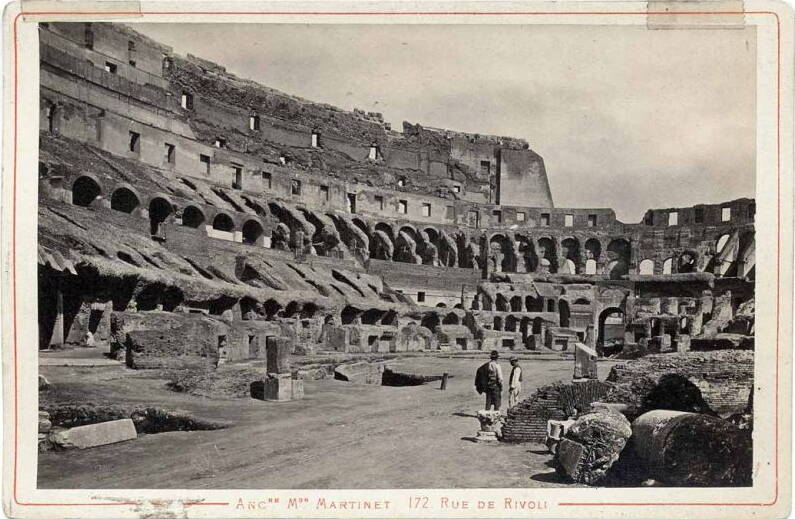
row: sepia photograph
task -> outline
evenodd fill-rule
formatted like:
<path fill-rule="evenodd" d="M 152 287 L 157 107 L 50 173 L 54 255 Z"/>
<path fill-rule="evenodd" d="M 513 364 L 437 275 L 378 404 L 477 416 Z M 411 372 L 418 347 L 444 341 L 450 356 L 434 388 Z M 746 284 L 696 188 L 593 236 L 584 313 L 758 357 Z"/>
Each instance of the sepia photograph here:
<path fill-rule="evenodd" d="M 104 489 L 107 496 L 147 489 L 270 489 L 265 500 L 222 498 L 223 514 L 268 508 L 267 516 L 381 516 L 465 513 L 482 502 L 414 493 L 397 505 L 388 493 L 353 499 L 306 493 L 288 501 L 281 490 L 498 489 L 539 492 L 501 495 L 496 512 L 549 515 L 556 490 L 659 491 L 670 497 L 689 489 L 758 489 L 760 460 L 774 447 L 767 439 L 778 427 L 779 331 L 769 328 L 779 314 L 776 280 L 757 290 L 757 241 L 766 265 L 782 256 L 773 226 L 760 238 L 757 211 L 774 214 L 757 189 L 777 173 L 758 151 L 771 145 L 758 125 L 760 106 L 776 100 L 761 88 L 760 55 L 771 49 L 747 14 L 711 26 L 674 30 L 645 23 L 499 23 L 489 20 L 354 22 L 244 21 L 220 17 L 195 20 L 25 19 L 37 47 L 38 115 L 23 105 L 25 124 L 36 126 L 38 174 L 33 213 L 16 216 L 36 252 L 15 290 L 27 292 L 34 310 L 17 318 L 38 327 L 36 359 L 28 369 L 39 385 L 25 405 L 38 409 L 38 424 L 19 430 L 35 454 L 28 468 L 36 491 Z M 757 303 L 767 317 L 764 340 L 757 339 Z M 35 336 L 17 347 L 33 351 Z M 759 370 L 760 357 L 776 369 Z"/>

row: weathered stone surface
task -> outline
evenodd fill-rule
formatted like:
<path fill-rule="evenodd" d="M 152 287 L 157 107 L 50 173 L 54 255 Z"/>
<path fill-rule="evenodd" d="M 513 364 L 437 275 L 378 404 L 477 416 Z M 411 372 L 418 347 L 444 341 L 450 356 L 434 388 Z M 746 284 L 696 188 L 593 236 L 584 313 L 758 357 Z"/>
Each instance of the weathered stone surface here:
<path fill-rule="evenodd" d="M 45 433 L 49 432 L 52 427 L 52 422 L 51 424 L 49 413 L 41 411 L 39 412 L 38 427 L 38 433 Z"/>
<path fill-rule="evenodd" d="M 251 383 L 251 397 L 260 400 L 285 401 L 295 400 L 303 398 L 304 394 L 303 380 L 299 379 L 293 379 L 290 374 L 275 375 L 269 374 L 265 380 L 256 381 Z"/>
<path fill-rule="evenodd" d="M 571 480 L 578 483 L 595 484 L 604 478 L 611 467 L 618 459 L 632 433 L 631 425 L 624 416 L 616 411 L 608 409 L 600 409 L 580 416 L 568 429 L 565 437 L 558 446 L 556 458 L 558 462 L 558 471 Z"/>
<path fill-rule="evenodd" d="M 707 415 L 663 410 L 655 410 L 644 414 L 635 420 L 632 427 L 634 452 L 647 469 L 650 477 L 674 486 L 745 486 L 751 484 L 752 450 L 751 434 L 749 430 L 742 430 L 731 422 Z"/>
<path fill-rule="evenodd" d="M 52 430 L 49 436 L 51 442 L 61 448 L 75 448 L 82 449 L 136 439 L 136 431 L 132 419 L 123 419 L 121 420 L 111 421 L 65 429 Z"/>
<path fill-rule="evenodd" d="M 38 377 L 38 387 L 39 391 L 46 390 L 47 390 L 52 386 L 49 382 L 44 376 L 40 375 Z"/>

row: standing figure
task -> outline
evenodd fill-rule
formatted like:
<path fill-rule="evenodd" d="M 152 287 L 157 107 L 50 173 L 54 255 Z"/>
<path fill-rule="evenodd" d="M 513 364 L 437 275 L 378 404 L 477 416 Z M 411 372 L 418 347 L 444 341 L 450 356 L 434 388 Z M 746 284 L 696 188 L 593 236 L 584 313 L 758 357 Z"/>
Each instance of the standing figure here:
<path fill-rule="evenodd" d="M 490 356 L 490 361 L 480 366 L 476 372 L 475 387 L 478 393 L 481 394 L 485 392 L 486 396 L 486 403 L 485 410 L 490 410 L 492 406 L 498 411 L 501 405 L 501 398 L 503 383 L 503 378 L 501 368 L 497 361 L 499 358 L 499 354 L 496 350 L 492 350 Z"/>
<path fill-rule="evenodd" d="M 519 402 L 519 398 L 521 391 L 522 373 L 522 369 L 519 365 L 517 356 L 511 356 L 510 361 L 512 368 L 509 378 L 509 395 L 508 404 L 509 408 L 513 407 Z"/>

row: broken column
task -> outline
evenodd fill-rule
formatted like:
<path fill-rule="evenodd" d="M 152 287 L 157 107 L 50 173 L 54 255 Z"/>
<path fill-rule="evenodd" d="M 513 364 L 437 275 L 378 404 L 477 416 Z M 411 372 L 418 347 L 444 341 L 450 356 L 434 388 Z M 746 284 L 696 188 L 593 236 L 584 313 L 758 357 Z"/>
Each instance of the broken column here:
<path fill-rule="evenodd" d="M 75 427 L 68 429 L 51 429 L 48 439 L 51 443 L 61 448 L 75 448 L 82 449 L 130 440 L 137 437 L 136 431 L 133 421 L 129 419 L 116 420 Z"/>
<path fill-rule="evenodd" d="M 556 460 L 558 473 L 576 483 L 595 484 L 604 478 L 608 470 L 618 459 L 632 433 L 632 428 L 629 422 L 621 413 L 609 408 L 601 408 L 594 411 L 581 415 L 568 429 L 564 437 L 557 446 Z"/>
<path fill-rule="evenodd" d="M 649 477 L 672 486 L 744 486 L 751 484 L 752 457 L 752 447 L 750 431 L 741 429 L 728 421 L 709 415 L 665 410 L 654 410 L 640 416 L 633 423 L 632 430 L 634 451 L 648 471 Z"/>
<path fill-rule="evenodd" d="M 574 380 L 579 381 L 593 379 L 597 379 L 597 359 L 598 355 L 595 350 L 581 343 L 575 343 L 575 353 L 574 358 L 575 362 L 574 375 Z"/>
<path fill-rule="evenodd" d="M 58 348 L 63 347 L 64 341 L 64 325 L 63 302 L 63 293 L 59 287 L 56 291 L 56 315 L 51 337 L 49 344 L 49 348 Z"/>
<path fill-rule="evenodd" d="M 500 411 L 496 410 L 491 411 L 487 410 L 479 410 L 477 416 L 481 427 L 476 436 L 475 441 L 480 442 L 494 442 L 498 441 L 497 431 L 496 429 L 499 424 L 501 416 Z"/>

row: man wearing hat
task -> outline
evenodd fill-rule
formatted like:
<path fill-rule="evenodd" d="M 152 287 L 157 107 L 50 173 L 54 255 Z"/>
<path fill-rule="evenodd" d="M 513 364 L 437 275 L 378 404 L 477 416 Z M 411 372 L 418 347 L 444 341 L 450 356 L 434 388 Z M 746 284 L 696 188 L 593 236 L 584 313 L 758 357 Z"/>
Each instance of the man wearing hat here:
<path fill-rule="evenodd" d="M 499 358 L 499 353 L 494 349 L 490 354 L 490 361 L 480 366 L 476 373 L 475 386 L 478 393 L 481 394 L 485 392 L 486 396 L 486 404 L 485 408 L 488 412 L 493 405 L 494 410 L 499 410 L 501 405 L 501 397 L 503 380 L 501 368 L 497 361 Z"/>
<path fill-rule="evenodd" d="M 509 378 L 509 397 L 508 402 L 509 408 L 515 406 L 518 402 L 521 391 L 522 373 L 522 369 L 519 365 L 517 356 L 512 356 L 510 359 L 510 363 L 512 368 Z"/>

